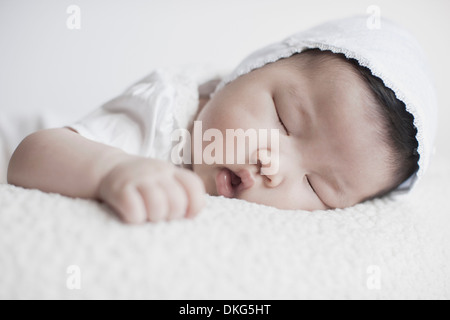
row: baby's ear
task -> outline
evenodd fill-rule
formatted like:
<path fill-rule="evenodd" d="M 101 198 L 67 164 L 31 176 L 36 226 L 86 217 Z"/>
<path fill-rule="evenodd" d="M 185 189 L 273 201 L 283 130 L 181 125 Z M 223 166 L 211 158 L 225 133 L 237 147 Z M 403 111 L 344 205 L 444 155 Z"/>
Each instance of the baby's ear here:
<path fill-rule="evenodd" d="M 209 99 L 211 93 L 214 92 L 218 84 L 220 83 L 221 79 L 217 78 L 208 81 L 200 85 L 198 89 L 200 98 L 207 98 Z"/>

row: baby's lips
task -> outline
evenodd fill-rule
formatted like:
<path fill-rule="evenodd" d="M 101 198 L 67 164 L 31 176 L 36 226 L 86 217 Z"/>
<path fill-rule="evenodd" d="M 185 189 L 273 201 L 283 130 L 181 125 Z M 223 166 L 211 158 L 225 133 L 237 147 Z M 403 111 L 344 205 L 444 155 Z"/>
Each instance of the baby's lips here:
<path fill-rule="evenodd" d="M 227 198 L 232 198 L 234 195 L 234 189 L 232 185 L 232 171 L 226 168 L 222 168 L 216 175 L 215 181 L 216 183 L 216 187 L 218 195 L 223 196 Z"/>
<path fill-rule="evenodd" d="M 227 168 L 223 168 L 216 174 L 216 187 L 218 195 L 220 195 L 229 198 L 233 198 L 237 195 L 235 194 L 250 188 L 255 184 L 255 179 L 252 173 L 247 169 L 240 169 L 237 173 Z"/>
<path fill-rule="evenodd" d="M 237 190 L 238 192 L 251 188 L 255 183 L 255 179 L 252 173 L 247 169 L 241 169 L 237 174 L 237 176 L 241 179 L 241 183 L 238 185 Z"/>

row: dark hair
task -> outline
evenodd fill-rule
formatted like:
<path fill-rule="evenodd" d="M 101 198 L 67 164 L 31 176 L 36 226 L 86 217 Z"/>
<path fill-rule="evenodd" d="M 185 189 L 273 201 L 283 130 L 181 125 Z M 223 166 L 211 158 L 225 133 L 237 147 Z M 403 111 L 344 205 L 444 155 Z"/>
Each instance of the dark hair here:
<path fill-rule="evenodd" d="M 360 66 L 356 60 L 350 60 L 350 63 L 354 65 L 373 93 L 378 103 L 381 107 L 377 110 L 384 124 L 384 127 L 387 132 L 387 141 L 393 150 L 392 165 L 394 170 L 395 186 L 392 188 L 395 189 L 402 183 L 415 173 L 419 168 L 418 162 L 420 157 L 418 153 L 418 143 L 416 137 L 417 133 L 417 129 L 414 124 L 414 116 L 408 112 L 404 103 L 396 97 L 395 93 L 390 88 L 386 87 L 381 79 L 373 75 L 369 68 Z"/>
<path fill-rule="evenodd" d="M 394 185 L 391 189 L 382 191 L 374 197 L 380 197 L 394 190 L 417 171 L 419 168 L 418 162 L 420 157 L 417 151 L 418 147 L 418 143 L 416 138 L 417 130 L 414 124 L 414 116 L 408 112 L 404 103 L 397 98 L 394 92 L 390 88 L 386 87 L 381 79 L 373 75 L 369 69 L 360 65 L 357 60 L 347 58 L 342 54 L 336 54 L 330 51 L 322 51 L 318 49 L 309 49 L 303 52 L 314 56 L 329 57 L 336 57 L 350 64 L 356 72 L 364 81 L 374 96 L 379 107 L 376 111 L 380 119 L 385 134 L 383 139 L 392 150 L 391 162 L 390 164 L 394 174 Z"/>

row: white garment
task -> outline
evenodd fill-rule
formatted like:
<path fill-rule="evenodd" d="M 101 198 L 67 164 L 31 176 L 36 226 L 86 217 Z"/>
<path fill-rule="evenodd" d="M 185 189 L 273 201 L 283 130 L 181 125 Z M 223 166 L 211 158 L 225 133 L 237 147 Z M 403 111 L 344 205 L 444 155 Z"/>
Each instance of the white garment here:
<path fill-rule="evenodd" d="M 199 99 L 198 89 L 200 82 L 204 79 L 204 75 L 186 69 L 177 71 L 166 69 L 158 69 L 129 88 L 121 95 L 105 104 L 79 121 L 68 126 L 86 138 L 121 149 L 131 154 L 169 161 L 172 147 L 171 134 L 178 128 L 187 129 L 198 109 Z"/>

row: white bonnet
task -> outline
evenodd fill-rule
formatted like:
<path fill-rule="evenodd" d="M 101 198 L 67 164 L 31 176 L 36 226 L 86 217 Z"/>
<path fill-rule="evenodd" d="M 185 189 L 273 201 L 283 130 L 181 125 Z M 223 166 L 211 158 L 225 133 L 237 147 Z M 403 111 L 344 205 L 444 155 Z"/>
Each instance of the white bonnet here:
<path fill-rule="evenodd" d="M 397 98 L 405 103 L 407 109 L 414 117 L 414 123 L 418 131 L 417 135 L 419 159 L 419 171 L 401 185 L 397 191 L 405 191 L 410 190 L 417 180 L 422 176 L 428 166 L 431 156 L 434 151 L 434 143 L 437 127 L 437 105 L 434 87 L 423 50 L 412 36 L 407 31 L 390 21 L 382 19 L 378 29 L 368 28 L 368 16 L 358 16 L 329 22 L 299 33 L 295 34 L 280 42 L 275 43 L 258 50 L 243 60 L 233 72 L 223 79 L 216 89 L 216 92 L 224 86 L 238 77 L 267 64 L 309 49 L 316 48 L 344 54 L 348 58 L 352 58 L 358 60 L 359 64 L 370 69 L 373 74 L 383 80 L 384 84 L 395 92 Z"/>

